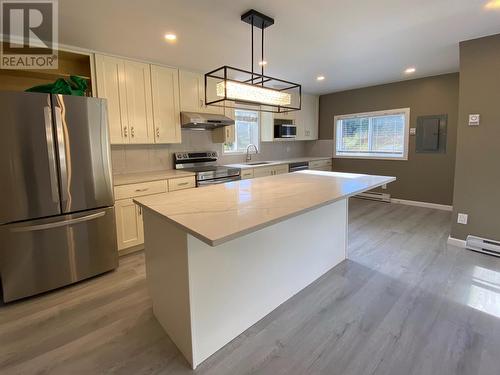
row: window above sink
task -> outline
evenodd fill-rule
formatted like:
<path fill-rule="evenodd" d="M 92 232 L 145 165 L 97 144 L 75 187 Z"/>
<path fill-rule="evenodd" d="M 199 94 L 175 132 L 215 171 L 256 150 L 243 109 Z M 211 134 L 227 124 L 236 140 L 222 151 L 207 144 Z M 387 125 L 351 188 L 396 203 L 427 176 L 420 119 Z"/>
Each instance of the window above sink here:
<path fill-rule="evenodd" d="M 248 109 L 249 110 L 235 109 L 235 139 L 233 143 L 225 143 L 223 146 L 223 150 L 224 154 L 245 154 L 248 144 L 255 144 L 259 149 L 259 112 L 254 110 Z"/>

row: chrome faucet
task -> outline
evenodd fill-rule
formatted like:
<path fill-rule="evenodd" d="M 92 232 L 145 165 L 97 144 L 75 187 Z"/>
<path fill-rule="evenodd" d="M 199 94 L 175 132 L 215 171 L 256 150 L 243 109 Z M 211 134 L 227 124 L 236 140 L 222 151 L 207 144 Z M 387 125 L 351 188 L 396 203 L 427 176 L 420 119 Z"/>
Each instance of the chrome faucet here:
<path fill-rule="evenodd" d="M 246 162 L 252 161 L 251 160 L 250 148 L 253 147 L 255 151 L 255 154 L 259 154 L 257 153 L 259 152 L 257 146 L 253 144 L 249 144 L 246 149 Z"/>

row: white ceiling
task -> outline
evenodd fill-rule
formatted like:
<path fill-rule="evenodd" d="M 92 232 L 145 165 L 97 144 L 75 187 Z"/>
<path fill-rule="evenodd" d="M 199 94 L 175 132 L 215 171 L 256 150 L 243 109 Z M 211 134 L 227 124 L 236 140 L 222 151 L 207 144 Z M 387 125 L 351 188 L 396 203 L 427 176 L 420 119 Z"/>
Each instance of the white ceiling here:
<path fill-rule="evenodd" d="M 59 0 L 60 43 L 205 72 L 226 65 L 250 69 L 250 26 L 240 20 L 240 14 L 252 8 L 275 18 L 275 24 L 266 30 L 266 59 L 269 63 L 265 74 L 301 83 L 306 92 L 323 93 L 444 73 L 458 71 L 458 42 L 500 32 L 500 10 L 484 10 L 485 0 L 231 0 Z M 166 32 L 175 32 L 179 38 L 175 44 L 168 44 L 163 37 Z M 414 65 L 418 71 L 410 77 L 404 75 L 403 70 Z M 317 82 L 315 78 L 319 73 L 327 77 L 323 82 Z M 256 44 L 256 50 L 260 50 L 260 39 Z"/>

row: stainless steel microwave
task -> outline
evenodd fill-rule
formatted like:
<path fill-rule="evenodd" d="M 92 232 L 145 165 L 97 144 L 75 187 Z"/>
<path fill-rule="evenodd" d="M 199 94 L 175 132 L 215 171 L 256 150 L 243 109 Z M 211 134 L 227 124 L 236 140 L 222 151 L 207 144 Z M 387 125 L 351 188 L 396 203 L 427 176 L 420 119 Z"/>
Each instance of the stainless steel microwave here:
<path fill-rule="evenodd" d="M 274 138 L 295 138 L 297 134 L 297 130 L 295 125 L 293 124 L 293 120 L 289 119 L 274 119 Z"/>

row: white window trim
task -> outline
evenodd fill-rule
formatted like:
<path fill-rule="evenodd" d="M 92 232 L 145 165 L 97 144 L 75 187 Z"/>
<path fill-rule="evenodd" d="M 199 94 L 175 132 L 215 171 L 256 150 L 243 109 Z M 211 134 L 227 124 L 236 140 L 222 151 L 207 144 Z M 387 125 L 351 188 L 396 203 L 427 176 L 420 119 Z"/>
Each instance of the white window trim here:
<path fill-rule="evenodd" d="M 261 121 L 261 113 L 259 107 L 257 107 L 249 105 L 239 105 L 239 107 L 238 108 L 234 108 L 234 111 L 238 110 L 246 110 L 253 111 L 257 112 L 258 117 L 257 121 L 258 127 L 258 138 L 256 146 L 260 153 L 261 133 L 261 126 L 260 128 Z M 246 155 L 246 151 L 226 151 L 224 147 L 224 144 L 222 144 L 222 154 L 224 155 L 233 156 L 242 155 Z M 230 126 L 235 126 L 235 138 L 237 135 L 236 125 L 236 121 L 235 119 L 235 124 Z M 236 114 L 235 117 L 236 119 Z"/>
<path fill-rule="evenodd" d="M 408 160 L 409 140 L 409 136 L 410 108 L 400 108 L 398 109 L 386 110 L 340 115 L 334 116 L 333 152 L 333 158 L 343 159 L 341 158 L 350 159 L 362 159 L 385 160 Z M 402 156 L 389 156 L 385 157 L 373 154 L 364 153 L 358 155 L 354 154 L 346 155 L 337 155 L 337 128 L 338 120 L 349 118 L 375 116 L 399 114 L 401 113 L 405 113 L 404 151 Z"/>

